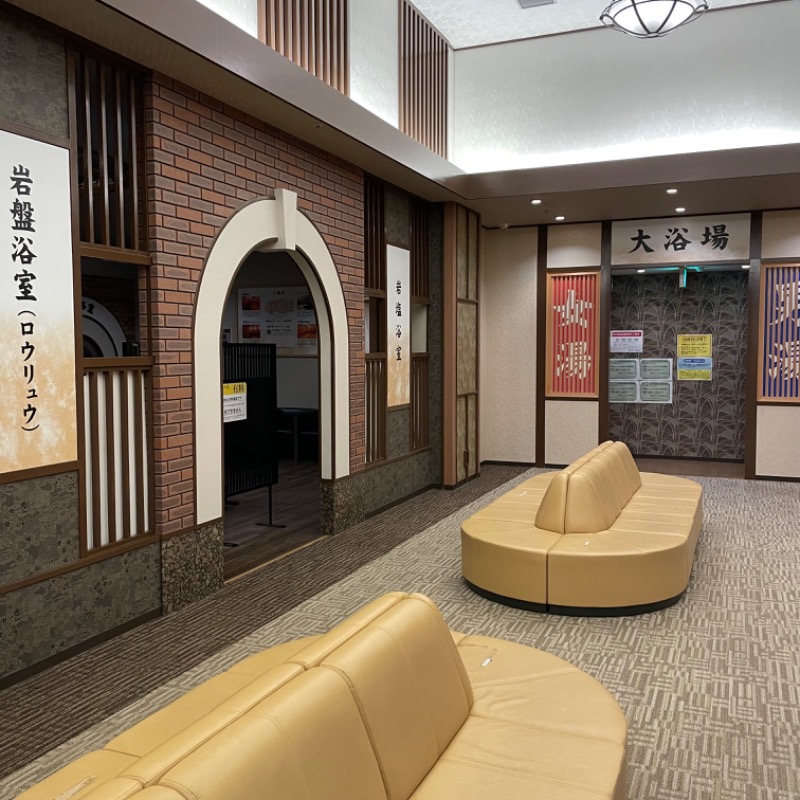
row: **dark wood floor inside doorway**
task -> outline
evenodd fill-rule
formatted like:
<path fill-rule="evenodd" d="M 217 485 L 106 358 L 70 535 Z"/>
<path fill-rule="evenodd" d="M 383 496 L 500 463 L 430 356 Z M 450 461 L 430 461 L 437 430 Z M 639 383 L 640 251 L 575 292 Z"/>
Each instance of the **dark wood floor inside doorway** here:
<path fill-rule="evenodd" d="M 717 461 L 694 459 L 674 459 L 638 456 L 634 459 L 640 471 L 685 476 L 737 478 L 744 479 L 745 474 L 744 464 L 739 462 Z"/>
<path fill-rule="evenodd" d="M 288 460 L 279 463 L 279 482 L 273 488 L 273 522 L 283 524 L 285 528 L 260 527 L 256 523 L 269 521 L 268 491 L 266 487 L 232 497 L 239 505 L 226 504 L 224 520 L 224 578 L 228 580 L 306 545 L 321 537 L 320 489 L 319 465 L 315 462 Z"/>

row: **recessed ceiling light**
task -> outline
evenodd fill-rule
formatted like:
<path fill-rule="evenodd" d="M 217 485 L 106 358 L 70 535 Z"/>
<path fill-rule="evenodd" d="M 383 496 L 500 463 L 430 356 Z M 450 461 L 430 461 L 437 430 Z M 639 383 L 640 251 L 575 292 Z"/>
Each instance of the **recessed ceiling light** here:
<path fill-rule="evenodd" d="M 637 273 L 644 273 L 647 271 L 644 269 L 637 269 Z"/>
<path fill-rule="evenodd" d="M 685 207 L 676 207 L 675 210 L 678 213 L 682 213 L 686 211 Z"/>
<path fill-rule="evenodd" d="M 540 199 L 532 199 L 531 202 L 532 205 L 540 205 L 542 202 L 542 200 Z"/>
<path fill-rule="evenodd" d="M 749 264 L 743 264 L 741 267 L 742 269 L 747 270 L 751 267 L 750 266 Z"/>
<path fill-rule="evenodd" d="M 563 221 L 565 220 L 565 216 L 561 215 L 557 216 L 555 218 L 556 221 Z"/>
<path fill-rule="evenodd" d="M 678 189 L 676 188 L 670 188 L 666 189 L 666 194 L 674 195 L 678 193 Z"/>

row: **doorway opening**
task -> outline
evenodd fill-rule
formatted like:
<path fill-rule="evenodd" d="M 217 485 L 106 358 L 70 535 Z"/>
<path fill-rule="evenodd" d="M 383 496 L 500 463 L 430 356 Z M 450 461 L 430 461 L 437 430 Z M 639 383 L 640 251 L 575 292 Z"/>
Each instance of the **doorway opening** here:
<path fill-rule="evenodd" d="M 610 311 L 612 338 L 609 375 L 609 438 L 626 442 L 643 470 L 676 474 L 744 477 L 745 429 L 745 400 L 747 349 L 748 265 L 740 263 L 686 267 L 672 266 L 613 269 Z M 641 331 L 640 352 L 623 352 L 627 346 L 614 332 Z"/>
<path fill-rule="evenodd" d="M 230 287 L 222 315 L 223 384 L 239 391 L 223 421 L 225 439 L 224 578 L 229 580 L 321 538 L 320 477 L 320 366 L 317 315 L 310 287 L 295 260 L 287 252 L 253 252 L 243 261 Z M 250 377 L 258 390 L 252 401 L 246 385 Z M 239 372 L 224 374 L 232 362 L 238 365 Z M 259 439 L 243 429 L 249 425 L 259 433 Z M 237 360 L 237 348 L 245 355 Z M 271 358 L 271 366 L 260 362 Z M 253 453 L 255 447 L 264 451 Z"/>

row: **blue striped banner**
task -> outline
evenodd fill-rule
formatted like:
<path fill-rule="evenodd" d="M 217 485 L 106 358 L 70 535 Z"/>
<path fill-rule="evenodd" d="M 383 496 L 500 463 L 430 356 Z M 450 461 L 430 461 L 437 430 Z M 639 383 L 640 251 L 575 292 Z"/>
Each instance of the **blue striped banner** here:
<path fill-rule="evenodd" d="M 762 367 L 760 399 L 800 400 L 800 265 L 783 266 L 779 265 L 771 266 L 765 265 L 762 269 L 762 278 L 764 289 L 762 296 L 763 310 L 763 321 L 761 363 Z"/>

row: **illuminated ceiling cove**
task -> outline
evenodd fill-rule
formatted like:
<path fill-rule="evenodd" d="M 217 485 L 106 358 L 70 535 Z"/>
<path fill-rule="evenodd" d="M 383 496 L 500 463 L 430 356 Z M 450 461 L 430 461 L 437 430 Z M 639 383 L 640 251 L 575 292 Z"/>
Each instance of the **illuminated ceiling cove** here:
<path fill-rule="evenodd" d="M 556 0 L 555 3 L 523 9 L 518 0 L 413 0 L 413 4 L 437 27 L 454 48 L 458 49 L 533 37 L 545 36 L 590 28 L 602 27 L 599 17 L 609 0 Z M 766 2 L 771 0 L 709 0 L 709 9 Z"/>

